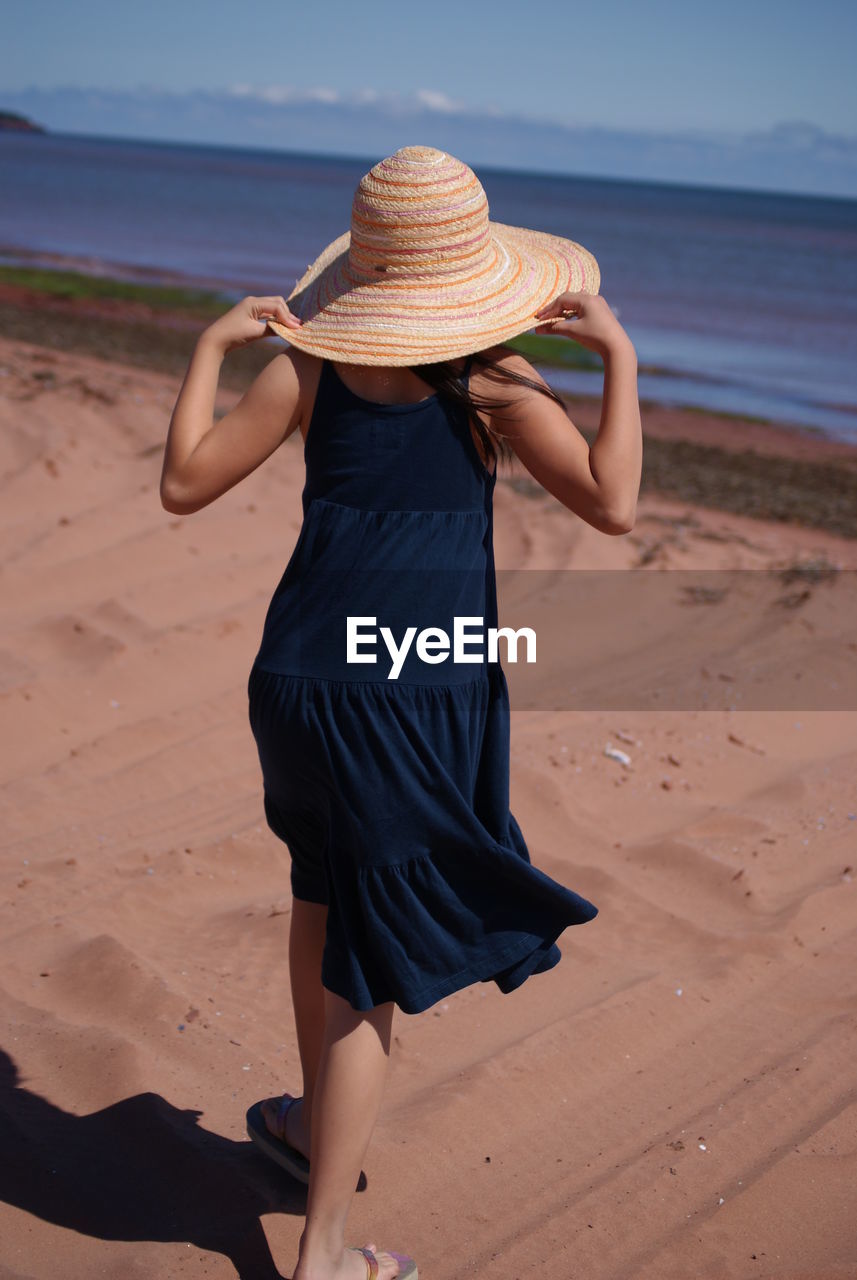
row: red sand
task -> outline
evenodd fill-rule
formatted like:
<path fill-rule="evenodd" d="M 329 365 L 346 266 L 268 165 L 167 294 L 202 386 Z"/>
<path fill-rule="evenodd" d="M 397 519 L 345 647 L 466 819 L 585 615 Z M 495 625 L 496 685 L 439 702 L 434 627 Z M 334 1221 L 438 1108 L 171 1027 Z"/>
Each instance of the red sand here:
<path fill-rule="evenodd" d="M 6 341 L 0 343 L 4 631 L 0 667 L 4 711 L 3 1022 L 9 1068 L 2 1113 L 18 1116 L 4 1153 L 1 1277 L 268 1277 L 292 1274 L 306 1192 L 248 1149 L 242 1117 L 253 1100 L 300 1085 L 287 975 L 288 855 L 264 824 L 258 763 L 246 716 L 246 682 L 268 601 L 300 527 L 300 437 L 214 505 L 183 519 L 164 512 L 157 497 L 163 442 L 179 382 L 163 375 Z M 851 1280 L 856 1276 L 857 1104 L 854 1097 L 856 947 L 855 912 L 857 725 L 853 712 L 517 712 L 513 713 L 512 804 L 536 864 L 599 905 L 599 918 L 562 936 L 562 962 L 507 997 L 488 984 L 461 991 L 417 1018 L 397 1013 L 388 1091 L 349 1221 L 349 1237 L 414 1254 L 423 1280 L 544 1276 L 572 1280 Z M 854 542 L 644 496 L 632 534 L 606 538 L 554 502 L 517 495 L 500 477 L 495 498 L 498 567 L 630 567 L 648 549 L 656 566 L 770 566 L 817 554 L 853 568 Z M 645 412 L 645 432 L 705 433 L 700 415 Z M 733 437 L 777 450 L 807 446 L 782 430 L 732 424 Z M 603 754 L 609 740 L 631 754 L 630 769 Z M 622 627 L 621 590 L 609 608 Z"/>

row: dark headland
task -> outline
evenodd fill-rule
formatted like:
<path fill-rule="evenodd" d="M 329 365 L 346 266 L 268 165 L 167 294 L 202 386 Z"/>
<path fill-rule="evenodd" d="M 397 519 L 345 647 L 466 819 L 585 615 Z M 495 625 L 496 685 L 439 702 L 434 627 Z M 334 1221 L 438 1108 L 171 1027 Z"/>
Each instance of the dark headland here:
<path fill-rule="evenodd" d="M 47 133 L 46 129 L 42 126 L 33 122 L 21 114 L 0 109 L 0 130 L 34 133 Z"/>

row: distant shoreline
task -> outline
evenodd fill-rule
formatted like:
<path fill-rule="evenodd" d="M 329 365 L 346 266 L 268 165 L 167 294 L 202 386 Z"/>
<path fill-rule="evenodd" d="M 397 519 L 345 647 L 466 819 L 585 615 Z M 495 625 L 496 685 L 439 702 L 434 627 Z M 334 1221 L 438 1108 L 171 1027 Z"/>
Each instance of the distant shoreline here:
<path fill-rule="evenodd" d="M 219 279 L 169 268 L 116 261 L 90 255 L 29 248 L 0 242 L 0 286 L 35 290 L 45 297 L 40 305 L 53 306 L 52 300 L 74 297 L 85 310 L 89 298 L 102 308 L 130 303 L 150 308 L 146 315 L 163 315 L 165 307 L 173 313 L 170 324 L 180 323 L 178 312 L 218 315 L 254 287 L 239 288 Z M 779 427 L 798 433 L 808 433 L 819 439 L 857 441 L 857 432 L 846 433 L 784 409 L 756 402 L 750 384 L 745 395 L 720 395 L 718 388 L 724 379 L 709 372 L 639 359 L 640 396 L 683 412 Z M 601 362 L 593 353 L 578 344 L 550 335 L 530 332 L 509 341 L 550 379 L 560 396 L 585 399 L 600 395 Z M 857 403 L 828 403 L 822 408 L 857 418 Z M 256 292 L 271 291 L 257 285 Z"/>
<path fill-rule="evenodd" d="M 177 274 L 171 283 L 169 273 L 134 267 L 121 276 L 87 271 L 83 265 L 68 268 L 69 255 L 15 251 L 13 256 L 22 258 L 22 265 L 0 262 L 0 303 L 68 312 L 70 307 L 81 316 L 161 321 L 173 329 L 185 327 L 191 329 L 229 308 L 238 297 L 236 290 L 217 286 L 208 281 L 197 284 Z M 575 343 L 546 334 L 526 333 L 507 342 L 550 376 L 551 369 L 600 372 L 602 365 L 597 355 Z M 693 405 L 671 405 L 676 412 L 771 427 L 797 437 L 805 436 L 837 446 L 842 443 L 819 428 L 782 423 L 776 418 L 697 407 Z M 640 374 L 655 374 L 665 377 L 676 376 L 674 370 L 642 361 L 639 365 Z M 598 398 L 585 394 L 560 392 L 564 399 L 586 401 Z M 0 243 L 0 256 L 10 250 Z M 852 447 L 846 441 L 844 448 L 849 452 Z M 26 265 L 27 257 L 36 265 Z"/>
<path fill-rule="evenodd" d="M 857 540 L 857 445 L 829 438 L 815 431 L 730 415 L 664 405 L 642 398 L 641 403 L 645 442 L 642 492 L 653 491 L 697 505 L 746 516 L 824 530 Z M 0 338 L 168 374 L 179 386 L 199 332 L 231 304 L 223 295 L 212 291 L 123 282 L 100 276 L 0 267 Z M 221 371 L 221 387 L 241 393 L 283 345 L 279 339 L 269 339 L 230 354 Z M 601 397 L 561 394 L 573 423 L 591 443 L 598 429 Z M 529 501 L 554 501 L 517 462 L 507 482 Z"/>

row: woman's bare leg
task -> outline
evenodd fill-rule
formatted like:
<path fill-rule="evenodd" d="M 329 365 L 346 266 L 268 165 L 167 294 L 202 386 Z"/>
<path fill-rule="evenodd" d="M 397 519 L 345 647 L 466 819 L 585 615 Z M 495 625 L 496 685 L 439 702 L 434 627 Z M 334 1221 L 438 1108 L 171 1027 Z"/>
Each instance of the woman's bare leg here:
<path fill-rule="evenodd" d="M 290 978 L 302 1073 L 302 1120 L 306 1125 L 306 1133 L 310 1133 L 312 1108 L 325 1029 L 325 1003 L 321 975 L 322 956 L 325 943 L 328 909 L 326 905 L 293 898 L 289 943 L 289 958 Z"/>
<path fill-rule="evenodd" d="M 289 938 L 289 973 L 302 1074 L 302 1099 L 290 1109 L 287 1116 L 288 1142 L 309 1158 L 312 1111 L 318 1070 L 322 1048 L 325 1020 L 324 990 L 321 980 L 321 964 L 326 935 L 328 906 L 293 897 Z M 263 1104 L 263 1114 L 271 1132 L 278 1133 L 276 1103 Z"/>
<path fill-rule="evenodd" d="M 325 989 L 325 1031 L 314 1099 L 306 1222 L 300 1243 L 300 1256 L 293 1280 L 359 1280 L 366 1275 L 366 1263 L 361 1254 L 345 1250 L 346 1221 L 362 1165 L 381 1106 L 389 1059 L 394 1003 L 389 1002 L 364 1011 L 354 1010 L 344 999 Z M 383 1250 L 377 1253 L 380 1266 L 379 1280 L 390 1280 L 399 1271 L 397 1261 Z"/>
<path fill-rule="evenodd" d="M 325 1020 L 324 989 L 321 982 L 321 963 L 325 943 L 328 909 L 326 905 L 293 898 L 289 940 L 289 961 L 290 979 L 303 1081 L 303 1109 L 308 1119 L 311 1114 L 313 1097 L 323 1041 Z"/>

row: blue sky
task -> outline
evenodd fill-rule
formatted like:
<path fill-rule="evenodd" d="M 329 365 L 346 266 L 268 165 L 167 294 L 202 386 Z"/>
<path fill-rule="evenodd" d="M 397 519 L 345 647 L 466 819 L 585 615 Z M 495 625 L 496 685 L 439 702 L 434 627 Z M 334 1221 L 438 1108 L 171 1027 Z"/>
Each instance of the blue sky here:
<path fill-rule="evenodd" d="M 318 3 L 155 0 L 134 6 L 103 0 L 31 0 L 19 8 L 0 45 L 0 108 L 21 112 L 52 131 L 377 158 L 411 142 L 439 146 L 472 163 L 562 173 L 857 197 L 857 92 L 852 64 L 857 43 L 857 4 L 852 0 L 716 0 L 604 0 L 584 6 L 568 0 L 513 5 L 497 0 L 322 0 Z"/>
<path fill-rule="evenodd" d="M 854 55 L 857 47 L 857 5 L 839 0 L 720 0 L 710 5 L 691 0 L 605 0 L 584 5 L 546 0 L 532 6 L 482 0 L 363 0 L 323 0 L 319 3 L 154 0 L 134 6 L 109 0 L 27 0 L 6 24 L 0 57 L 0 81 L 4 90 L 66 86 L 120 89 L 147 86 L 178 91 L 243 84 L 348 93 L 426 91 L 460 104 L 579 124 L 659 130 L 682 128 L 744 131 L 798 118 L 837 134 L 857 131 Z"/>

